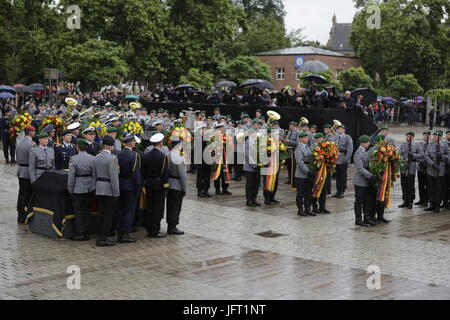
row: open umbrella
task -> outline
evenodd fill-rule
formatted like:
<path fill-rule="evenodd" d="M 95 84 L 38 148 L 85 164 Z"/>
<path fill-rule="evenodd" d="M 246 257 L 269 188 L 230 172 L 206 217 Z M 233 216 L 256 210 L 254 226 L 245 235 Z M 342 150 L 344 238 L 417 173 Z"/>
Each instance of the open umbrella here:
<path fill-rule="evenodd" d="M 330 69 L 329 66 L 322 62 L 317 60 L 311 60 L 313 61 L 308 61 L 304 63 L 297 69 L 297 71 L 303 73 L 307 72 L 312 73 L 318 73 L 323 72 L 329 69 Z"/>
<path fill-rule="evenodd" d="M 22 84 L 14 84 L 13 87 L 14 88 L 20 87 L 25 85 Z"/>
<path fill-rule="evenodd" d="M 218 82 L 215 86 L 216 88 L 231 87 L 235 87 L 238 85 L 234 82 L 225 80 L 223 81 Z"/>
<path fill-rule="evenodd" d="M 28 86 L 19 86 L 21 87 L 17 87 L 16 90 L 17 93 L 32 93 L 34 91 L 33 88 L 32 88 Z"/>
<path fill-rule="evenodd" d="M 6 99 L 9 98 L 15 98 L 15 95 L 12 94 L 7 92 L 3 92 L 1 93 L 0 94 L 0 98 Z"/>
<path fill-rule="evenodd" d="M 258 89 L 262 90 L 267 89 L 273 89 L 273 86 L 269 81 L 260 79 L 250 79 L 245 81 L 240 85 L 241 87 Z"/>
<path fill-rule="evenodd" d="M 133 95 L 128 95 L 124 98 L 127 100 L 139 100 L 140 98 L 139 96 Z"/>
<path fill-rule="evenodd" d="M 193 89 L 194 87 L 193 85 L 187 84 L 182 84 L 178 85 L 176 88 L 175 86 L 175 90 L 182 89 L 189 89 L 189 88 Z"/>
<path fill-rule="evenodd" d="M 1 87 L 0 85 L 0 92 L 5 92 L 13 94 L 17 93 L 16 92 L 16 91 L 13 87 L 9 86 L 2 85 Z"/>
<path fill-rule="evenodd" d="M 363 97 L 363 105 L 367 106 L 376 102 L 377 100 L 377 93 L 374 91 L 368 88 L 358 88 L 351 92 L 351 96 L 356 103 L 357 99 L 357 96 L 362 95 Z"/>
<path fill-rule="evenodd" d="M 312 74 L 302 77 L 303 80 L 314 82 L 318 84 L 323 84 L 327 83 L 327 82 L 326 78 L 320 75 L 315 74 Z"/>
<path fill-rule="evenodd" d="M 58 90 L 58 94 L 68 94 L 69 92 L 69 90 L 67 89 L 60 89 L 62 90 Z"/>
<path fill-rule="evenodd" d="M 38 83 L 34 83 L 28 86 L 30 87 L 35 91 L 42 91 L 44 90 L 44 86 L 42 84 Z"/>

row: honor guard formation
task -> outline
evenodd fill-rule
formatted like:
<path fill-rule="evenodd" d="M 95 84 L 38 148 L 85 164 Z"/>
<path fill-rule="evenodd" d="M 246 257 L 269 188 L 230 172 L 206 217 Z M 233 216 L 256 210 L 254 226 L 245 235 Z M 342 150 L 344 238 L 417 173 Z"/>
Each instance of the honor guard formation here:
<path fill-rule="evenodd" d="M 77 101 L 69 97 L 64 105 L 55 114 L 45 106 L 31 107 L 20 114 L 6 107 L 0 120 L 1 135 L 6 162 L 18 163 L 19 191 L 17 205 L 19 223 L 24 224 L 30 211 L 29 204 L 35 183 L 45 173 L 51 171 L 66 171 L 68 176 L 67 189 L 73 205 L 76 233 L 71 239 L 75 241 L 89 241 L 89 224 L 93 200 L 96 204 L 97 246 L 114 246 L 112 236 L 116 234 L 118 243 L 133 243 L 138 240 L 131 235 L 136 231 L 139 211 L 144 208 L 144 223 L 149 238 L 162 238 L 161 223 L 165 215 L 168 235 L 183 235 L 183 231 L 178 228 L 184 198 L 188 190 L 187 173 L 196 174 L 195 186 L 198 198 L 232 197 L 232 181 L 245 181 L 246 207 L 275 206 L 280 203 L 277 199 L 279 175 L 286 168 L 288 177 L 284 182 L 296 190 L 295 197 L 299 216 L 313 216 L 332 213 L 327 209 L 327 194 L 338 200 L 344 198 L 347 189 L 349 164 L 353 162 L 355 170 L 352 180 L 355 192 L 354 210 L 356 226 L 367 227 L 390 222 L 384 216 L 384 209 L 390 206 L 393 182 L 400 178 L 403 203 L 398 207 L 412 209 L 414 205 L 423 207 L 425 211 L 437 212 L 450 209 L 450 131 L 423 132 L 422 141 L 415 141 L 415 132 L 407 132 L 403 143 L 398 148 L 390 136 L 388 127 L 382 127 L 372 136 L 355 137 L 358 148 L 354 149 L 354 141 L 346 131 L 346 125 L 337 120 L 323 126 L 322 133 L 303 116 L 299 122 L 290 122 L 286 131 L 279 126 L 280 115 L 273 111 L 267 112 L 267 120 L 260 109 L 251 115 L 244 111 L 239 121 L 234 121 L 231 116 L 222 115 L 219 107 L 210 116 L 204 111 L 185 110 L 177 115 L 162 109 L 148 111 L 135 101 L 127 109 L 118 113 L 109 104 L 97 109 L 85 108 L 80 112 L 74 112 Z M 199 161 L 186 162 L 187 151 L 179 146 L 192 145 L 191 156 L 200 153 Z M 213 147 L 213 162 L 204 156 Z M 418 179 L 418 199 L 415 190 L 416 175 Z M 257 201 L 261 189 L 264 202 Z M 336 193 L 331 194 L 333 177 Z M 261 145 L 265 132 L 269 138 Z M 194 143 L 196 137 L 200 137 L 200 144 Z M 20 133 L 13 126 L 20 124 Z M 267 161 L 262 160 L 262 149 Z"/>

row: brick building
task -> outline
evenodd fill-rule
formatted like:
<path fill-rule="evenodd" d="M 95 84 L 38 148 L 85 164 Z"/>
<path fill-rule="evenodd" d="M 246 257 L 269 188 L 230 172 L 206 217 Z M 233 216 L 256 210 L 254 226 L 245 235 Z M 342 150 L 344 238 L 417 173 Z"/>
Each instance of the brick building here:
<path fill-rule="evenodd" d="M 297 88 L 301 75 L 296 69 L 304 62 L 314 60 L 318 60 L 329 66 L 336 78 L 339 73 L 353 67 L 361 67 L 361 60 L 355 57 L 344 54 L 344 53 L 307 46 L 302 46 L 300 47 L 289 48 L 259 53 L 255 55 L 263 62 L 269 65 L 272 71 L 272 80 L 275 90 L 279 90 L 287 86 Z"/>

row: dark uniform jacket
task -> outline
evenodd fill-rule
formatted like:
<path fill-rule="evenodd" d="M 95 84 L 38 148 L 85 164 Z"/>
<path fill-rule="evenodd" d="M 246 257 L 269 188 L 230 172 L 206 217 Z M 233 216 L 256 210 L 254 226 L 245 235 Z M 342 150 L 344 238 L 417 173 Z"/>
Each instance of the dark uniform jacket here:
<path fill-rule="evenodd" d="M 63 143 L 62 144 L 55 146 L 54 151 L 55 149 L 55 169 L 57 170 L 61 170 L 68 169 L 69 167 L 70 158 L 78 153 L 75 147 L 71 144 L 67 145 Z"/>
<path fill-rule="evenodd" d="M 119 174 L 119 178 L 120 190 L 132 191 L 138 193 L 140 190 L 142 182 L 141 181 L 141 158 L 139 154 L 129 148 L 126 147 L 116 155 L 118 159 L 120 171 Z"/>
<path fill-rule="evenodd" d="M 98 143 L 94 141 L 95 142 L 92 142 L 89 146 L 87 150 L 87 153 L 92 155 L 95 156 L 100 152 L 100 147 Z"/>
<path fill-rule="evenodd" d="M 150 187 L 163 188 L 168 189 L 169 187 L 168 162 L 169 161 L 167 155 L 162 152 L 157 148 L 153 148 L 150 152 L 144 154 L 143 165 L 144 169 L 143 170 L 146 186 Z"/>

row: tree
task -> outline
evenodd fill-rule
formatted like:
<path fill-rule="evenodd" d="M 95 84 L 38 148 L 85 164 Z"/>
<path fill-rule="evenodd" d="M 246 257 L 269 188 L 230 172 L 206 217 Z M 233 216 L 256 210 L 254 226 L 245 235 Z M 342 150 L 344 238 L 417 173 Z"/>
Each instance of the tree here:
<path fill-rule="evenodd" d="M 338 76 L 338 80 L 342 83 L 344 90 L 352 90 L 357 88 L 368 87 L 372 87 L 373 80 L 367 75 L 362 67 L 357 68 L 351 68 L 345 71 L 341 72 Z"/>
<path fill-rule="evenodd" d="M 396 98 L 416 96 L 422 94 L 423 88 L 419 84 L 412 74 L 408 74 L 404 75 L 399 75 L 388 78 L 388 85 L 390 89 L 393 93 Z"/>
<path fill-rule="evenodd" d="M 251 56 L 240 56 L 236 58 L 220 65 L 219 68 L 220 77 L 229 80 L 233 81 L 239 84 L 246 80 L 251 79 L 262 79 L 271 81 L 272 77 L 270 67 L 262 62 L 258 58 Z"/>
<path fill-rule="evenodd" d="M 68 79 L 73 81 L 80 80 L 84 89 L 92 90 L 104 86 L 111 84 L 117 85 L 121 79 L 127 74 L 128 70 L 127 64 L 121 57 L 123 49 L 117 46 L 114 42 L 103 40 L 92 39 L 85 42 L 74 47 L 65 47 L 62 52 L 64 64 L 64 70 Z"/>
<path fill-rule="evenodd" d="M 303 35 L 304 28 L 293 29 L 289 34 L 288 32 L 287 38 L 288 38 L 290 42 L 290 46 L 293 47 L 303 46 L 306 38 L 307 37 Z"/>
<path fill-rule="evenodd" d="M 367 12 L 368 4 L 356 14 L 353 23 L 351 41 L 358 57 L 362 59 L 364 68 L 373 78 L 378 71 L 382 85 L 386 85 L 388 78 L 400 74 L 413 74 L 423 88 L 428 89 L 448 86 L 450 82 L 450 55 L 448 55 L 448 47 L 450 47 L 450 26 L 449 22 L 450 4 L 447 0 L 392 0 L 378 4 L 381 11 L 381 29 L 367 29 L 367 20 L 373 14 Z"/>
<path fill-rule="evenodd" d="M 195 68 L 190 68 L 188 74 L 180 77 L 179 83 L 187 84 L 191 84 L 192 85 L 196 88 L 206 88 L 208 89 L 213 87 L 214 83 L 214 75 L 206 71 L 207 72 L 201 72 L 199 69 Z"/>

